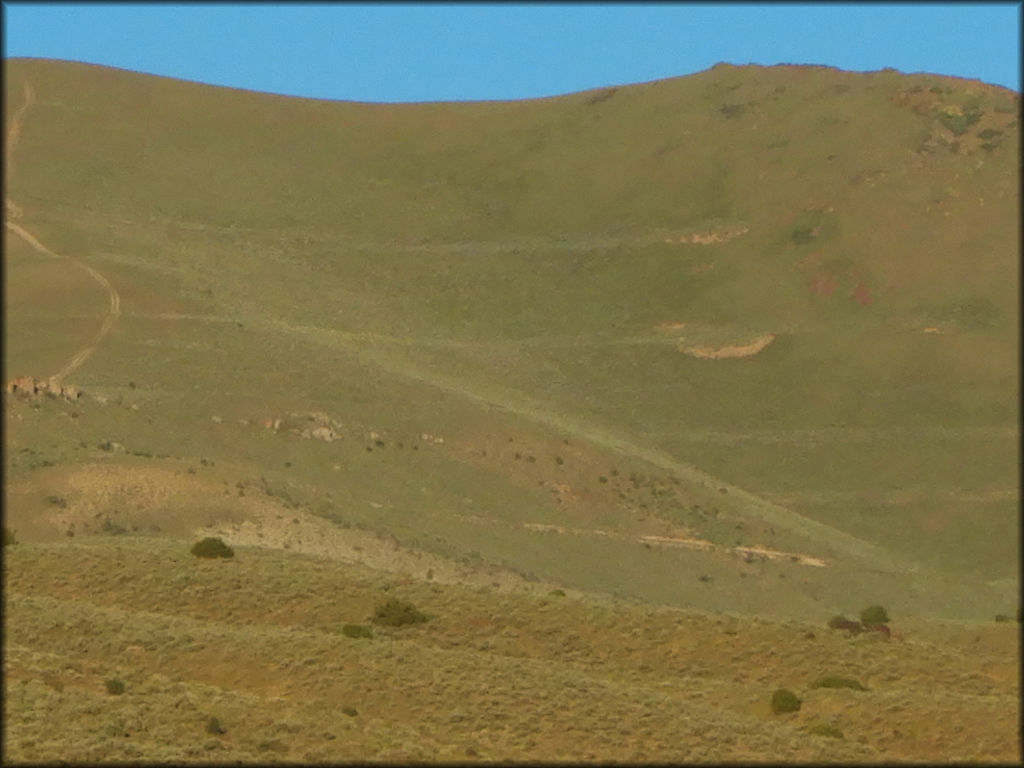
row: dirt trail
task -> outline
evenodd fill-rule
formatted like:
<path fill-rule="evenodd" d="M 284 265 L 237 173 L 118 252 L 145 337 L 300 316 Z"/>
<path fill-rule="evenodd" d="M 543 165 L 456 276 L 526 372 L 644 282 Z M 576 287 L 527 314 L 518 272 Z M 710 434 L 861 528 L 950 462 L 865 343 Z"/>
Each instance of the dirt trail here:
<path fill-rule="evenodd" d="M 552 411 L 529 396 L 500 386 L 467 385 L 465 381 L 397 358 L 386 350 L 358 344 L 341 332 L 326 328 L 293 324 L 278 320 L 253 319 L 253 325 L 276 331 L 302 336 L 316 343 L 358 354 L 362 361 L 370 362 L 388 371 L 511 413 L 588 441 L 622 455 L 637 458 L 669 472 L 695 485 L 725 490 L 732 498 L 742 502 L 743 513 L 774 527 L 786 529 L 820 542 L 824 547 L 860 561 L 876 570 L 893 573 L 912 573 L 920 569 L 917 564 L 907 561 L 880 547 L 831 526 L 815 521 L 712 476 L 659 450 L 637 444 L 627 437 Z"/>
<path fill-rule="evenodd" d="M 36 251 L 51 257 L 65 259 L 87 272 L 109 295 L 109 310 L 101 326 L 90 342 L 88 346 L 76 352 L 58 372 L 49 378 L 58 383 L 66 376 L 83 364 L 95 350 L 98 345 L 114 326 L 121 313 L 119 294 L 106 277 L 76 257 L 60 255 L 46 246 L 33 234 L 12 220 L 23 217 L 23 209 L 11 199 L 5 196 L 5 226 L 20 237 Z M 24 117 L 30 107 L 36 103 L 35 91 L 27 81 L 24 85 L 25 101 L 12 118 L 5 144 L 5 163 L 8 173 L 8 186 L 12 165 L 13 153 L 20 137 Z"/>

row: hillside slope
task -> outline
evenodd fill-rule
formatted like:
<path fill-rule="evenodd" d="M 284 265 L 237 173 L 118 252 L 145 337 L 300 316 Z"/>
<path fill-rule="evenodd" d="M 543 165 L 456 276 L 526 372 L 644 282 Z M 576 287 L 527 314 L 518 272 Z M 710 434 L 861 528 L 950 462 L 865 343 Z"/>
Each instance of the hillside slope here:
<path fill-rule="evenodd" d="M 80 401 L 9 398 L 6 460 L 9 525 L 40 538 L 96 529 L 103 515 L 129 531 L 136 518 L 185 514 L 169 504 L 185 468 L 223 497 L 209 524 L 255 516 L 246 488 L 356 530 L 374 531 L 449 562 L 487 563 L 524 576 L 670 604 L 809 618 L 880 598 L 906 614 L 984 618 L 1018 600 L 1018 259 L 1019 97 L 1005 89 L 930 75 L 854 74 L 820 67 L 719 67 L 685 78 L 524 102 L 393 105 L 324 102 L 241 92 L 68 62 L 11 59 L 6 68 L 8 179 L 6 378 L 59 374 L 87 393 Z"/>

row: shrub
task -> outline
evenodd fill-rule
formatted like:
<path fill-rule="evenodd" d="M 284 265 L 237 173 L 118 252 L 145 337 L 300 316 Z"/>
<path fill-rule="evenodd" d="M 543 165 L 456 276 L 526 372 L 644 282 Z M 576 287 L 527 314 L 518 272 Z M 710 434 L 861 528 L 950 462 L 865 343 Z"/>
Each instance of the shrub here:
<path fill-rule="evenodd" d="M 879 605 L 873 605 L 864 609 L 860 615 L 861 621 L 866 627 L 888 623 L 890 619 L 885 608 Z"/>
<path fill-rule="evenodd" d="M 771 706 L 773 713 L 778 714 L 798 711 L 801 706 L 801 701 L 793 692 L 787 689 L 780 688 L 773 693 L 771 701 Z"/>
<path fill-rule="evenodd" d="M 815 237 L 813 228 L 808 226 L 801 226 L 793 229 L 790 233 L 790 238 L 794 244 L 805 244 L 812 241 Z"/>
<path fill-rule="evenodd" d="M 421 623 L 427 621 L 427 616 L 421 612 L 410 602 L 395 598 L 391 598 L 378 604 L 371 620 L 375 623 L 387 626 L 401 626 L 409 624 Z"/>
<path fill-rule="evenodd" d="M 207 537 L 198 542 L 192 547 L 191 552 L 195 557 L 212 558 L 232 558 L 235 552 L 221 539 L 217 537 Z"/>
<path fill-rule="evenodd" d="M 961 135 L 965 133 L 970 126 L 977 122 L 984 113 L 979 109 L 975 107 L 969 107 L 965 109 L 960 109 L 956 107 L 947 107 L 939 113 L 938 118 L 941 123 L 955 135 Z"/>
<path fill-rule="evenodd" d="M 364 625 L 346 624 L 342 626 L 342 632 L 345 636 L 358 639 L 361 638 L 372 638 L 372 628 Z"/>
<path fill-rule="evenodd" d="M 560 588 L 556 588 L 552 590 L 548 593 L 552 596 L 562 597 L 566 597 L 566 592 Z"/>
<path fill-rule="evenodd" d="M 1011 620 L 1010 616 L 1003 614 L 997 614 L 995 617 L 995 621 L 1000 623 L 1007 622 Z"/>
<path fill-rule="evenodd" d="M 205 728 L 206 733 L 214 735 L 219 735 L 225 733 L 226 731 L 221 724 L 218 718 L 214 716 L 208 718 Z"/>
<path fill-rule="evenodd" d="M 342 713 L 348 716 L 353 717 L 357 716 L 358 712 L 354 707 L 346 706 L 341 708 Z"/>
<path fill-rule="evenodd" d="M 843 733 L 836 726 L 825 723 L 819 723 L 808 728 L 808 732 L 815 735 L 833 738 L 843 738 Z"/>
<path fill-rule="evenodd" d="M 867 690 L 859 681 L 853 678 L 830 675 L 820 677 L 811 684 L 811 688 L 848 688 L 863 691 Z"/>
<path fill-rule="evenodd" d="M 125 685 L 123 681 L 118 678 L 110 678 L 105 681 L 105 686 L 108 693 L 112 695 L 120 695 L 124 693 L 125 689 Z"/>
<path fill-rule="evenodd" d="M 3 534 L 3 546 L 13 545 L 17 543 L 16 537 L 13 531 L 5 526 Z"/>

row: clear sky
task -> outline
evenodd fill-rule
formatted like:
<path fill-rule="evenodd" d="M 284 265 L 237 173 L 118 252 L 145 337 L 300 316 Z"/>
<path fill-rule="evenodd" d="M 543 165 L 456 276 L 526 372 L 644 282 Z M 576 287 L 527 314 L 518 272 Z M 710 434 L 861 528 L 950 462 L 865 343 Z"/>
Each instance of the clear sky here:
<path fill-rule="evenodd" d="M 4 56 L 56 58 L 94 63 L 213 84 L 310 97 L 379 102 L 519 99 L 674 77 L 704 70 L 721 61 L 737 64 L 812 63 L 859 71 L 892 67 L 904 72 L 928 72 L 978 79 L 1020 91 L 1021 3 L 921 4 L 595 4 L 222 4 L 99 4 L 4 2 Z"/>

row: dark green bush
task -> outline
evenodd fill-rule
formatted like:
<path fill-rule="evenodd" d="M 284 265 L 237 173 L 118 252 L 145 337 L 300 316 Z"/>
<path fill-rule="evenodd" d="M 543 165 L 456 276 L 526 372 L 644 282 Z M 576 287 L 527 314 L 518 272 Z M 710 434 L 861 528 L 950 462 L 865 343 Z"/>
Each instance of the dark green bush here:
<path fill-rule="evenodd" d="M 112 695 L 120 695 L 124 693 L 125 689 L 125 685 L 123 681 L 118 678 L 110 678 L 105 681 L 105 686 L 108 693 Z"/>
<path fill-rule="evenodd" d="M 378 604 L 371 621 L 378 624 L 388 626 L 398 626 L 426 622 L 428 617 L 417 609 L 412 603 L 395 598 L 391 598 Z"/>
<path fill-rule="evenodd" d="M 812 241 L 815 237 L 813 227 L 803 226 L 792 229 L 790 235 L 790 239 L 796 244 L 805 244 Z"/>
<path fill-rule="evenodd" d="M 3 538 L 3 546 L 13 545 L 17 543 L 16 537 L 14 533 L 10 528 L 4 527 Z"/>
<path fill-rule="evenodd" d="M 205 728 L 206 733 L 216 735 L 224 734 L 226 731 L 221 724 L 218 718 L 214 716 L 208 718 Z"/>
<path fill-rule="evenodd" d="M 861 621 L 866 627 L 888 623 L 890 619 L 885 608 L 879 605 L 873 605 L 864 609 L 860 615 Z"/>
<path fill-rule="evenodd" d="M 862 691 L 867 690 L 859 681 L 853 678 L 829 675 L 820 677 L 811 684 L 811 688 L 848 688 Z"/>
<path fill-rule="evenodd" d="M 1011 621 L 1011 617 L 1007 615 L 1003 614 L 997 614 L 995 617 L 995 621 L 1001 623 L 1007 622 Z"/>
<path fill-rule="evenodd" d="M 553 596 L 561 597 L 565 597 L 566 595 L 565 591 L 559 588 L 554 588 L 556 589 L 551 590 L 549 594 Z"/>
<path fill-rule="evenodd" d="M 814 735 L 835 738 L 843 738 L 843 733 L 836 726 L 825 723 L 821 723 L 808 727 L 808 732 Z"/>
<path fill-rule="evenodd" d="M 342 628 L 342 633 L 346 636 L 352 638 L 373 638 L 372 628 L 364 625 L 346 624 Z"/>
<path fill-rule="evenodd" d="M 976 107 L 969 107 L 962 110 L 951 109 L 947 111 L 941 111 L 938 116 L 939 121 L 948 129 L 956 135 L 961 135 L 966 132 L 969 127 L 978 121 L 983 114 L 983 111 Z"/>
<path fill-rule="evenodd" d="M 232 558 L 235 552 L 221 539 L 217 537 L 207 537 L 196 543 L 191 549 L 191 553 L 196 557 L 211 558 Z"/>
<path fill-rule="evenodd" d="M 771 706 L 773 713 L 778 714 L 798 711 L 801 706 L 801 701 L 791 690 L 779 688 L 773 693 L 771 701 Z"/>
<path fill-rule="evenodd" d="M 353 717 L 357 716 L 358 712 L 354 707 L 346 706 L 341 708 L 342 713 L 348 716 Z"/>

